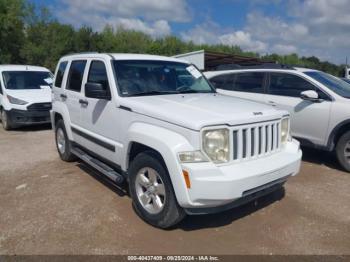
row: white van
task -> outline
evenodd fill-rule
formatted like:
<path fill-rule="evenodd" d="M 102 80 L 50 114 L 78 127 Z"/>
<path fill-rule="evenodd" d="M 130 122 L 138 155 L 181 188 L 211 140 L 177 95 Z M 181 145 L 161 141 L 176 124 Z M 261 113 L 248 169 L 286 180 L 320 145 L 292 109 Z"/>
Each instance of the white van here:
<path fill-rule="evenodd" d="M 19 126 L 28 125 L 50 123 L 51 95 L 52 73 L 47 69 L 43 67 L 20 65 L 0 65 L 0 113 L 3 129 L 8 130 Z"/>

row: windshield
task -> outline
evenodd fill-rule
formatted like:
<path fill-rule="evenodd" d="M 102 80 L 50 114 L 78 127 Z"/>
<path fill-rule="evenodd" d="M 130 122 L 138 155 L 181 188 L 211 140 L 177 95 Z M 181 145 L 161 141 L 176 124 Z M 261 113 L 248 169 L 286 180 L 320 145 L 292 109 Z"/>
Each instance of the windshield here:
<path fill-rule="evenodd" d="M 191 93 L 214 93 L 214 90 L 203 76 L 194 66 L 181 63 L 161 61 L 117 60 L 119 61 L 113 61 L 114 68 L 117 78 L 118 85 L 122 96 L 132 96 L 155 95 Z"/>
<path fill-rule="evenodd" d="M 350 98 L 350 84 L 340 79 L 326 73 L 318 71 L 311 71 L 309 72 L 305 72 L 305 74 L 311 77 L 324 85 L 337 94 L 341 96 L 346 98 Z"/>
<path fill-rule="evenodd" d="M 43 88 L 48 87 L 51 85 L 52 81 L 52 76 L 50 72 L 40 71 L 6 71 L 2 73 L 4 84 L 6 89 L 18 90 L 29 89 L 39 89 Z"/>

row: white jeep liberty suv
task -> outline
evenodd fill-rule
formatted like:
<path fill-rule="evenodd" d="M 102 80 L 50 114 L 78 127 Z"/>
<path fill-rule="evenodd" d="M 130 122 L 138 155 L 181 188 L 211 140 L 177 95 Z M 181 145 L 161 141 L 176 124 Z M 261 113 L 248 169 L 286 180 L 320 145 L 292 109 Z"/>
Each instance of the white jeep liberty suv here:
<path fill-rule="evenodd" d="M 203 214 L 221 211 L 242 204 L 279 189 L 289 177 L 298 174 L 302 154 L 297 141 L 292 139 L 289 132 L 289 117 L 287 112 L 277 110 L 261 104 L 218 94 L 196 67 L 184 61 L 172 58 L 148 55 L 87 53 L 66 56 L 60 59 L 56 70 L 53 88 L 53 107 L 51 113 L 58 152 L 63 161 L 73 161 L 78 157 L 118 184 L 127 182 L 135 210 L 141 218 L 152 225 L 162 228 L 166 228 L 176 224 L 184 218 L 185 214 Z"/>

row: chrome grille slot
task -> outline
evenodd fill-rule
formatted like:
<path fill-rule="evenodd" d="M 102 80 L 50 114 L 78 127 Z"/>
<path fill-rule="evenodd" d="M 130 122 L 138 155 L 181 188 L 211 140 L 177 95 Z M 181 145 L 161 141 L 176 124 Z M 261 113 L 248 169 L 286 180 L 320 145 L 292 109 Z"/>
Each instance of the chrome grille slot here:
<path fill-rule="evenodd" d="M 281 136 L 280 134 L 281 130 L 280 119 L 275 121 L 241 126 L 233 128 L 232 135 L 232 141 L 233 151 L 232 157 L 234 161 L 245 160 L 261 157 L 272 153 L 280 149 L 281 142 L 280 140 Z"/>

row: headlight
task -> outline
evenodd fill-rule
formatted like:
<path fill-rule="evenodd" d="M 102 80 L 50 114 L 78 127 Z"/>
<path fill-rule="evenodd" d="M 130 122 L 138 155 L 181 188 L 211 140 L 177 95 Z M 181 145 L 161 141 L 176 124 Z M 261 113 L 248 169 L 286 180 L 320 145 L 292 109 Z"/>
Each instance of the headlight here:
<path fill-rule="evenodd" d="M 204 151 L 210 159 L 211 160 L 215 163 L 224 163 L 229 161 L 230 152 L 229 141 L 229 133 L 228 129 L 218 129 L 214 130 L 208 130 L 203 132 L 203 149 Z"/>
<path fill-rule="evenodd" d="M 188 152 L 182 152 L 178 154 L 181 163 L 195 163 L 204 162 L 208 162 L 208 160 L 203 154 L 201 151 L 192 151 Z"/>
<path fill-rule="evenodd" d="M 13 97 L 9 95 L 7 95 L 7 97 L 10 103 L 13 104 L 20 105 L 24 105 L 28 104 L 28 102 L 17 98 Z"/>
<path fill-rule="evenodd" d="M 290 140 L 291 136 L 290 135 L 290 119 L 288 118 L 284 118 L 283 120 L 282 118 L 281 127 L 281 137 L 282 143 L 285 143 Z"/>

